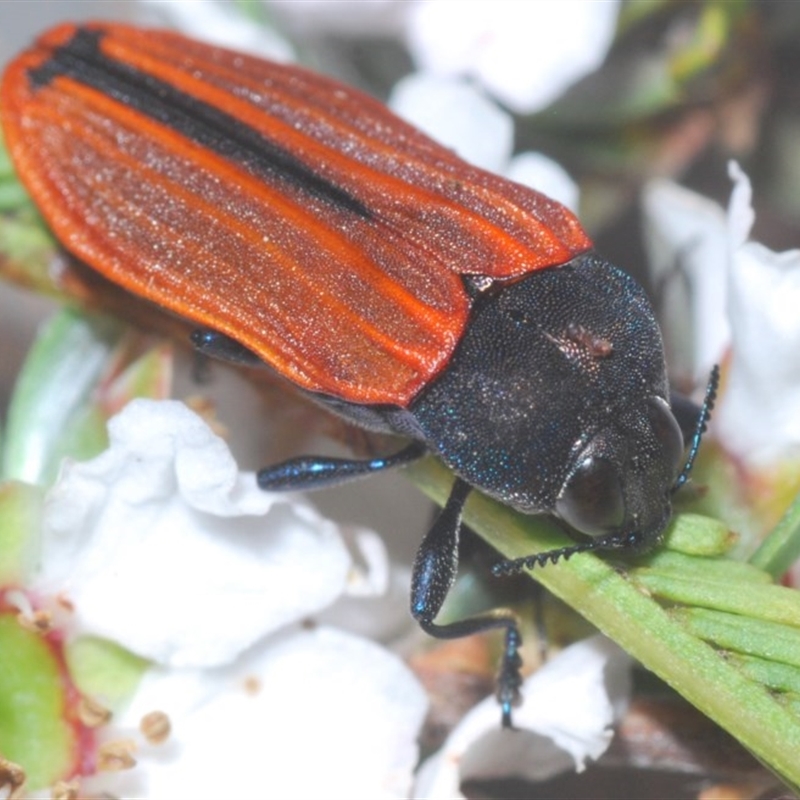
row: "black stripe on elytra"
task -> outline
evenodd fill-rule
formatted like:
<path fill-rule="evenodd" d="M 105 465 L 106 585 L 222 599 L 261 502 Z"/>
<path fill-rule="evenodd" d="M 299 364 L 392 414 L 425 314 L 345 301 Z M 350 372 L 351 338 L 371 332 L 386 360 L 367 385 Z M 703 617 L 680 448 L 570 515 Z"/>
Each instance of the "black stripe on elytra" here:
<path fill-rule="evenodd" d="M 34 89 L 45 86 L 58 76 L 66 76 L 92 88 L 178 132 L 199 144 L 263 177 L 285 181 L 294 187 L 364 218 L 371 218 L 371 213 L 363 203 L 348 192 L 315 173 L 289 152 L 231 115 L 176 88 L 170 84 L 120 61 L 113 60 L 100 51 L 100 41 L 106 32 L 96 29 L 78 28 L 74 36 L 65 44 L 55 49 L 49 59 L 37 68 L 29 70 L 28 75 Z"/>

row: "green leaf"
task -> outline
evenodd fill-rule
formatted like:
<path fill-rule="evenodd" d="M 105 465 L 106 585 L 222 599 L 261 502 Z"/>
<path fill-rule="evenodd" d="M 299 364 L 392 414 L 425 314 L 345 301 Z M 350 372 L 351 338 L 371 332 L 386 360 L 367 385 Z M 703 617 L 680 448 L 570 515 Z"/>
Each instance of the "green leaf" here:
<path fill-rule="evenodd" d="M 21 766 L 26 772 L 28 789 L 40 789 L 70 775 L 74 767 L 76 742 L 65 712 L 68 700 L 58 661 L 53 651 L 40 636 L 21 627 L 13 614 L 0 614 L 0 753 L 9 760 Z"/>
<path fill-rule="evenodd" d="M 676 574 L 648 568 L 635 570 L 635 580 L 654 595 L 671 602 L 728 612 L 749 617 L 755 622 L 761 620 L 780 623 L 800 628 L 800 592 L 780 586 L 745 583 L 740 570 L 726 570 L 727 563 L 720 561 L 717 565 L 719 577 L 702 574 L 702 564 L 698 566 L 697 574 Z M 796 634 L 800 645 L 800 629 Z M 746 591 L 741 591 L 741 586 L 746 586 Z M 737 562 L 728 562 L 738 567 Z"/>
<path fill-rule="evenodd" d="M 676 517 L 674 522 L 669 531 L 669 547 L 671 551 L 676 551 L 687 555 L 704 556 L 717 556 L 728 552 L 738 538 L 723 522 L 702 515 L 690 513 L 683 513 Z"/>
<path fill-rule="evenodd" d="M 788 692 L 800 694 L 800 668 L 790 665 L 747 655 L 729 655 L 727 659 L 737 666 L 754 680 L 778 692 Z"/>
<path fill-rule="evenodd" d="M 778 524 L 749 560 L 752 565 L 768 572 L 776 580 L 780 579 L 800 556 L 800 496 L 794 501 Z"/>
<path fill-rule="evenodd" d="M 706 558 L 697 558 L 673 550 L 673 537 L 671 532 L 669 539 L 669 549 L 665 548 L 657 550 L 643 559 L 632 562 L 645 565 L 635 573 L 640 579 L 649 573 L 663 573 L 669 577 L 674 576 L 681 579 L 696 581 L 718 581 L 728 584 L 733 582 L 744 581 L 754 584 L 772 584 L 772 579 L 769 574 L 747 563 L 738 562 L 727 558 L 710 557 Z M 673 531 L 681 526 L 686 515 L 680 514 L 675 520 Z"/>
<path fill-rule="evenodd" d="M 55 241 L 26 191 L 16 175 L 0 134 L 0 273 L 20 284 L 50 295 L 57 291 L 50 273 L 57 249 Z"/>
<path fill-rule="evenodd" d="M 72 678 L 81 692 L 90 697 L 102 698 L 102 702 L 113 710 L 120 708 L 134 693 L 142 677 L 149 667 L 150 662 L 126 650 L 116 643 L 98 637 L 82 636 L 70 642 L 66 649 L 66 658 Z"/>
<path fill-rule="evenodd" d="M 701 608 L 683 608 L 672 610 L 673 617 L 696 636 L 727 650 L 750 655 L 776 662 L 800 667 L 800 631 L 796 626 L 783 624 L 745 616 Z"/>

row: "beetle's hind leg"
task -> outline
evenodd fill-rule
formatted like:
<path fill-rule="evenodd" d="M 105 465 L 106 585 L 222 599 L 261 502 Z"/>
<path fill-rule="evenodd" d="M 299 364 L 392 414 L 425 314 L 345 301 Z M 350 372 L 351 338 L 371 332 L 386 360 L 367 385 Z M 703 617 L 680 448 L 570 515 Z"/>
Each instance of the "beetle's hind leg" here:
<path fill-rule="evenodd" d="M 197 329 L 191 333 L 190 339 L 197 353 L 203 356 L 246 367 L 262 367 L 266 366 L 256 353 L 225 334 L 209 329 Z"/>
<path fill-rule="evenodd" d="M 417 553 L 412 576 L 411 613 L 427 633 L 437 638 L 446 639 L 459 638 L 497 628 L 504 628 L 506 632 L 504 651 L 498 675 L 497 696 L 501 706 L 503 727 L 512 727 L 511 708 L 521 703 L 519 688 L 522 680 L 520 672 L 522 662 L 519 653 L 521 638 L 518 621 L 514 615 L 505 611 L 491 612 L 456 622 L 441 625 L 434 622 L 456 578 L 458 565 L 458 549 L 462 509 L 470 490 L 470 486 L 457 477 L 446 505 L 423 541 Z"/>

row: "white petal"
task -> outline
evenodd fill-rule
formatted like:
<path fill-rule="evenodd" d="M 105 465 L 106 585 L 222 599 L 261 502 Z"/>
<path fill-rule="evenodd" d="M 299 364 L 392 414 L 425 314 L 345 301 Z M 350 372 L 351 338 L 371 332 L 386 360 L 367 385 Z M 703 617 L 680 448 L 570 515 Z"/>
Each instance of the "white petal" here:
<path fill-rule="evenodd" d="M 94 460 L 80 464 L 68 464 L 47 499 L 42 548 L 42 567 L 35 586 L 54 595 L 64 591 L 76 606 L 76 622 L 83 631 L 106 636 L 139 654 L 162 663 L 185 666 L 228 663 L 261 636 L 328 606 L 344 591 L 351 562 L 337 527 L 298 499 L 259 491 L 252 473 L 239 473 L 227 447 L 200 418 L 178 402 L 134 401 L 109 423 L 110 449 Z"/>
<path fill-rule="evenodd" d="M 316 620 L 371 639 L 383 642 L 398 642 L 410 635 L 416 635 L 419 630 L 409 611 L 409 594 L 411 583 L 411 568 L 402 566 L 392 568 L 389 578 L 389 583 L 384 593 L 370 597 L 343 596 L 327 609 L 316 615 Z"/>
<path fill-rule="evenodd" d="M 718 435 L 728 448 L 754 466 L 765 465 L 785 459 L 797 459 L 800 454 L 800 317 L 800 250 L 775 253 L 756 243 L 748 243 L 737 249 L 734 255 L 729 284 L 731 322 L 733 329 L 732 356 L 726 389 L 715 416 Z"/>
<path fill-rule="evenodd" d="M 645 199 L 648 250 L 655 273 L 655 282 L 673 302 L 664 315 L 672 322 L 667 330 L 688 331 L 695 341 L 695 379 L 703 381 L 712 363 L 721 361 L 730 348 L 730 365 L 725 388 L 714 414 L 715 430 L 726 448 L 755 467 L 798 455 L 800 448 L 800 319 L 795 311 L 800 305 L 800 250 L 777 253 L 748 240 L 754 219 L 751 185 L 736 163 L 728 168 L 735 183 L 726 220 L 717 204 L 668 182 L 653 182 L 647 189 Z M 691 302 L 691 323 L 680 323 L 680 312 Z M 680 292 L 681 282 L 688 278 L 689 298 Z"/>
<path fill-rule="evenodd" d="M 526 152 L 518 155 L 513 158 L 505 171 L 505 177 L 527 186 L 561 203 L 577 214 L 579 199 L 579 189 L 577 185 L 563 167 L 545 155 L 535 152 Z"/>
<path fill-rule="evenodd" d="M 389 561 L 387 551 L 382 539 L 371 530 L 354 527 L 345 530 L 348 542 L 358 555 L 358 559 L 352 566 L 346 588 L 346 594 L 353 597 L 374 597 L 384 595 L 388 590 L 391 578 Z"/>
<path fill-rule="evenodd" d="M 161 0 L 140 0 L 139 5 L 144 6 L 151 24 L 167 24 L 190 36 L 198 38 L 223 47 L 281 61 L 293 61 L 294 53 L 292 46 L 272 29 L 251 22 L 231 4 L 212 0 L 182 0 L 178 2 L 165 2 Z"/>
<path fill-rule="evenodd" d="M 800 250 L 774 253 L 759 244 L 747 241 L 754 219 L 750 181 L 738 165 L 732 163 L 729 169 L 734 185 L 729 211 L 731 261 L 728 278 L 728 309 L 732 331 L 732 355 L 725 393 L 720 402 L 715 419 L 719 436 L 730 450 L 754 466 L 768 465 L 783 459 L 798 459 L 800 452 L 800 337 Z"/>
<path fill-rule="evenodd" d="M 752 205 L 752 187 L 749 179 L 736 161 L 730 161 L 728 167 L 730 177 L 734 184 L 728 210 L 728 223 L 730 240 L 733 247 L 741 246 L 749 239 L 751 230 L 755 220 L 755 215 Z"/>
<path fill-rule="evenodd" d="M 619 5 L 615 0 L 537 3 L 529 0 L 506 0 L 500 3 L 487 0 L 424 0 L 413 5 L 409 16 L 408 41 L 410 49 L 420 67 L 444 74 L 473 76 L 501 101 L 520 113 L 530 112 L 548 104 L 579 78 L 597 68 L 604 58 L 613 38 Z"/>
<path fill-rule="evenodd" d="M 463 780 L 517 777 L 534 781 L 546 779 L 570 767 L 582 770 L 587 760 L 596 760 L 606 749 L 612 738 L 612 726 L 624 711 L 629 691 L 628 656 L 610 640 L 598 635 L 569 647 L 527 680 L 523 686 L 523 705 L 514 712 L 515 731 L 505 731 L 498 728 L 499 710 L 493 698 L 489 698 L 471 710 L 451 734 L 442 749 L 424 765 L 418 779 L 416 796 L 428 798 L 460 798 L 458 787 Z"/>
<path fill-rule="evenodd" d="M 411 582 L 411 568 L 403 565 L 390 563 L 385 543 L 381 537 L 371 531 L 347 527 L 343 532 L 354 556 L 345 592 L 335 603 L 315 616 L 317 623 L 331 625 L 364 637 L 383 642 L 396 642 L 409 633 L 418 629 L 409 611 L 409 593 Z"/>
<path fill-rule="evenodd" d="M 416 679 L 397 657 L 370 642 L 329 628 L 290 631 L 264 644 L 232 668 L 211 673 L 154 671 L 142 684 L 131 707 L 117 723 L 124 735 L 126 726 L 135 726 L 143 715 L 156 709 L 168 713 L 174 732 L 166 745 L 139 752 L 137 767 L 128 773 L 108 776 L 87 783 L 85 789 L 109 791 L 116 796 L 151 798 L 194 797 L 268 798 L 390 798 L 407 796 L 418 754 L 416 740 L 428 703 Z"/>
<path fill-rule="evenodd" d="M 388 105 L 399 115 L 471 163 L 488 170 L 498 172 L 504 168 L 511 154 L 513 145 L 513 123 L 510 117 L 476 89 L 459 80 L 425 73 L 413 73 L 395 84 Z"/>
<path fill-rule="evenodd" d="M 728 320 L 726 282 L 730 255 L 725 214 L 719 206 L 706 198 L 669 181 L 657 180 L 648 184 L 644 194 L 645 240 L 652 277 L 662 304 L 662 317 L 669 322 L 664 329 L 669 361 L 678 374 L 687 374 L 700 384 L 704 383 L 712 366 L 721 360 L 730 342 L 730 328 Z"/>

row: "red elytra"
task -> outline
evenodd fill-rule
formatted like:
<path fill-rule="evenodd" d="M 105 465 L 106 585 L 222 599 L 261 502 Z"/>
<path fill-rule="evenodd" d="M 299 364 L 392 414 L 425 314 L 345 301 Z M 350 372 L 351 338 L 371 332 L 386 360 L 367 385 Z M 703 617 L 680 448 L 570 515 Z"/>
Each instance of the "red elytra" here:
<path fill-rule="evenodd" d="M 462 276 L 514 280 L 539 269 L 565 263 L 592 245 L 570 211 L 541 194 L 471 166 L 400 119 L 367 95 L 293 65 L 278 64 L 187 39 L 179 34 L 108 24 L 83 25 L 64 25 L 47 33 L 6 68 L 0 96 L 4 132 L 15 167 L 55 234 L 72 253 L 117 284 L 197 324 L 208 326 L 238 341 L 300 388 L 355 403 L 406 406 L 447 364 L 468 323 L 472 301 Z M 211 121 L 223 143 L 198 138 L 193 122 L 165 124 L 158 100 L 170 105 L 183 103 L 193 116 L 219 112 Z M 152 83 L 152 96 L 137 109 L 118 85 Z M 82 60 L 84 52 L 114 77 L 116 97 Z"/>

